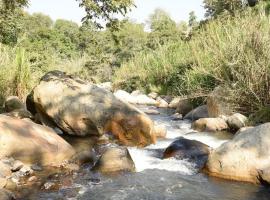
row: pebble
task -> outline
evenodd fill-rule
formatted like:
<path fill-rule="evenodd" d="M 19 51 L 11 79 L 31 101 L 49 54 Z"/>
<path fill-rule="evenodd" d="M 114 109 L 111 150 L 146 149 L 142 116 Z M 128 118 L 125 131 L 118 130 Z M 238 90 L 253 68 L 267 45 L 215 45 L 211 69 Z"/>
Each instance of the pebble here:
<path fill-rule="evenodd" d="M 22 167 L 23 168 L 24 165 L 21 161 L 17 160 L 13 163 L 13 167 L 12 165 L 11 170 L 13 172 L 19 171 Z"/>

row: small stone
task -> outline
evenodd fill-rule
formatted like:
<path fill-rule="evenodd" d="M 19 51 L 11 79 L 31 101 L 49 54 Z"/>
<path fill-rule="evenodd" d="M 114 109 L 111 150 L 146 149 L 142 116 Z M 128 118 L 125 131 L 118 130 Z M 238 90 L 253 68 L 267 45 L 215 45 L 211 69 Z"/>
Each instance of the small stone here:
<path fill-rule="evenodd" d="M 35 182 L 39 179 L 35 176 L 31 176 L 28 180 L 28 182 Z"/>
<path fill-rule="evenodd" d="M 153 109 L 146 109 L 144 112 L 149 115 L 158 115 L 161 113 L 157 110 Z"/>
<path fill-rule="evenodd" d="M 159 96 L 156 100 L 158 101 L 158 107 L 163 108 L 168 108 L 169 104 L 166 102 L 168 101 L 166 101 L 160 97 Z"/>
<path fill-rule="evenodd" d="M 44 169 L 39 165 L 35 164 L 31 166 L 31 169 L 35 171 L 41 171 Z"/>
<path fill-rule="evenodd" d="M 56 188 L 57 184 L 53 182 L 46 182 L 43 186 L 44 189 L 47 190 L 52 190 Z"/>
<path fill-rule="evenodd" d="M 175 121 L 182 120 L 183 119 L 183 115 L 178 113 L 176 113 L 172 115 L 171 118 L 174 122 Z"/>
<path fill-rule="evenodd" d="M 158 97 L 158 93 L 154 92 L 152 92 L 148 94 L 149 97 L 153 99 L 156 99 Z"/>
<path fill-rule="evenodd" d="M 17 160 L 13 163 L 13 165 L 11 169 L 12 172 L 15 172 L 20 170 L 24 165 L 21 161 Z"/>
<path fill-rule="evenodd" d="M 60 128 L 56 127 L 55 126 L 54 131 L 59 135 L 63 135 L 64 134 L 62 130 Z"/>
<path fill-rule="evenodd" d="M 33 170 L 28 166 L 23 166 L 20 170 L 21 173 L 22 171 L 22 175 L 25 176 L 29 176 L 29 175 L 33 174 Z"/>

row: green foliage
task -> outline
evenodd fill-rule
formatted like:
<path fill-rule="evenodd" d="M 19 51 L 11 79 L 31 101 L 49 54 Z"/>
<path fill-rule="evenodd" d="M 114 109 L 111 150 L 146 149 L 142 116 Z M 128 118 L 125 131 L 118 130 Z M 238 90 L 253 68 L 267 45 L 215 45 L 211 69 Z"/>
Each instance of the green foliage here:
<path fill-rule="evenodd" d="M 169 42 L 176 41 L 180 39 L 180 33 L 178 32 L 176 23 L 170 17 L 166 12 L 160 9 L 156 9 L 152 15 L 151 14 L 149 22 L 151 31 L 148 37 L 149 37 L 148 45 L 151 49 L 155 49 L 159 47 L 161 45 L 163 45 Z"/>
<path fill-rule="evenodd" d="M 144 50 L 147 42 L 147 34 L 144 30 L 144 25 L 140 24 L 137 24 L 127 20 L 122 20 L 124 21 L 119 22 L 119 27 L 116 31 L 115 29 L 110 29 L 111 35 L 115 43 L 115 50 L 116 60 L 115 65 L 119 66 L 119 65 L 125 61 L 127 61 L 135 55 L 135 54 Z"/>
<path fill-rule="evenodd" d="M 235 11 L 238 10 L 242 9 L 244 5 L 243 4 L 242 0 L 204 0 L 204 6 L 206 10 L 206 16 L 209 17 L 216 17 L 223 14 L 227 14 L 234 15 Z"/>
<path fill-rule="evenodd" d="M 100 23 L 97 21 L 100 19 L 107 21 L 111 22 L 109 21 L 115 20 L 114 15 L 119 13 L 123 15 L 125 15 L 129 10 L 131 6 L 134 6 L 133 1 L 134 0 L 76 0 L 78 1 L 80 6 L 84 8 L 87 14 L 84 18 L 83 21 L 94 21 L 97 26 L 101 28 L 102 27 Z"/>
<path fill-rule="evenodd" d="M 15 10 L 15 9 L 24 7 L 28 5 L 28 0 L 1 0 L 0 2 L 0 6 L 4 8 L 6 10 Z"/>
<path fill-rule="evenodd" d="M 0 42 L 4 44 L 13 45 L 15 45 L 16 44 L 20 33 L 22 28 L 21 25 L 21 23 L 22 11 L 17 9 L 17 10 L 13 12 L 4 10 L 4 8 L 0 6 Z"/>
<path fill-rule="evenodd" d="M 238 111 L 245 113 L 257 113 L 257 111 L 268 106 L 270 99 L 269 91 L 270 79 L 270 63 L 269 59 L 270 51 L 270 26 L 269 28 L 270 19 L 264 10 L 265 6 L 258 6 L 256 10 L 248 9 L 239 14 L 235 13 L 234 17 L 224 18 L 220 18 L 210 21 L 199 29 L 196 34 L 190 40 L 185 42 L 181 41 L 171 44 L 167 44 L 158 48 L 154 51 L 138 54 L 128 62 L 124 63 L 121 67 L 115 74 L 115 84 L 127 85 L 132 82 L 135 77 L 139 77 L 139 84 L 138 88 L 153 88 L 162 93 L 177 95 L 190 95 L 192 96 L 208 94 L 213 88 L 219 85 L 232 91 L 227 97 L 235 104 Z M 128 82 L 124 84 L 121 82 Z"/>
<path fill-rule="evenodd" d="M 25 50 L 20 48 L 18 49 L 17 49 L 15 61 L 15 66 L 14 83 L 14 89 L 16 96 L 20 97 L 18 98 L 23 98 L 26 93 L 30 88 L 31 82 L 30 69 L 27 61 L 25 55 Z"/>

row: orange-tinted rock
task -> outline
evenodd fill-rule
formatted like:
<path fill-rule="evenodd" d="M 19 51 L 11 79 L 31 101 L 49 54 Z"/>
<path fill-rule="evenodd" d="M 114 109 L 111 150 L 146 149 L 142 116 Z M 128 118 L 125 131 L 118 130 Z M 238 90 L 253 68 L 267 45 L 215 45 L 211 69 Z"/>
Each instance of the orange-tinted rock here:
<path fill-rule="evenodd" d="M 0 159 L 8 157 L 12 157 L 25 163 L 32 164 L 38 163 L 42 165 L 56 165 L 60 164 L 65 160 L 67 160 L 72 157 L 75 152 L 71 146 L 63 139 L 59 136 L 51 129 L 34 123 L 30 121 L 23 120 L 10 117 L 4 115 L 0 115 L 0 146 L 2 147 L 0 153 Z"/>
<path fill-rule="evenodd" d="M 59 127 L 65 132 L 71 135 L 82 136 L 101 136 L 108 131 L 118 138 L 121 143 L 132 146 L 145 146 L 155 142 L 154 126 L 152 120 L 145 114 L 129 104 L 123 102 L 117 98 L 110 92 L 98 87 L 95 85 L 88 83 L 59 71 L 53 71 L 42 77 L 40 82 L 34 89 L 32 95 L 36 110 L 40 116 L 48 121 L 52 121 L 54 125 Z"/>

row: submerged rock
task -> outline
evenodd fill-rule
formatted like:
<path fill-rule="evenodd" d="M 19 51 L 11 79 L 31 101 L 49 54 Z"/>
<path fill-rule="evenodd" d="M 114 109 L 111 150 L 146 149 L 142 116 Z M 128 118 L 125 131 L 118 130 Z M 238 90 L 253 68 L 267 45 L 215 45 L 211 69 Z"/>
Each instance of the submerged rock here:
<path fill-rule="evenodd" d="M 114 148 L 109 148 L 105 150 L 105 151 L 97 162 L 93 168 L 94 171 L 98 171 L 104 173 L 126 172 L 134 172 L 135 170 L 135 165 L 131 157 L 127 148 L 123 147 L 112 147 Z"/>
<path fill-rule="evenodd" d="M 54 71 L 48 73 L 42 77 L 40 82 L 34 89 L 32 93 L 35 109 L 42 118 L 61 128 L 65 132 L 71 135 L 82 136 L 101 136 L 105 133 L 112 133 L 122 144 L 134 146 L 143 146 L 155 143 L 155 138 L 152 120 L 143 113 L 134 107 L 119 100 L 110 92 L 98 87 L 95 85 L 88 83 L 59 71 Z"/>
<path fill-rule="evenodd" d="M 260 171 L 270 169 L 270 122 L 262 125 L 246 130 L 238 134 L 231 140 L 225 143 L 218 148 L 213 151 L 210 155 L 205 169 L 210 175 L 222 178 L 240 181 L 246 181 L 255 183 L 259 183 L 265 181 L 269 183 L 268 179 L 264 180 L 263 176 L 262 176 Z"/>
<path fill-rule="evenodd" d="M 202 132 L 206 131 L 209 132 L 213 132 L 220 131 L 228 129 L 228 126 L 225 120 L 221 118 L 201 118 L 203 119 L 196 120 L 196 121 L 192 123 L 192 128 L 195 130 Z"/>
<path fill-rule="evenodd" d="M 74 153 L 73 148 L 64 140 L 59 136 L 51 129 L 34 123 L 30 121 L 12 118 L 4 115 L 0 115 L 0 131 L 1 135 L 0 140 L 0 146 L 5 148 L 1 148 L 0 155 L 0 159 L 8 157 L 12 157 L 25 163 L 33 164 L 38 163 L 42 165 L 59 164 L 65 160 L 70 158 Z"/>
<path fill-rule="evenodd" d="M 194 109 L 184 116 L 184 119 L 188 119 L 193 121 L 197 120 L 201 118 L 207 118 L 209 117 L 208 114 L 207 106 L 205 105 L 201 105 L 203 106 L 200 106 Z"/>
<path fill-rule="evenodd" d="M 203 168 L 207 160 L 209 152 L 209 146 L 198 141 L 186 139 L 182 137 L 175 141 L 166 148 L 163 155 L 163 159 L 167 159 L 168 158 L 173 157 L 177 159 L 188 159 L 196 164 L 198 168 Z"/>

